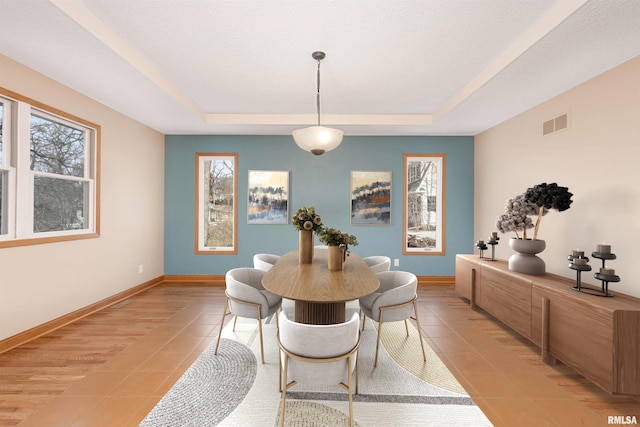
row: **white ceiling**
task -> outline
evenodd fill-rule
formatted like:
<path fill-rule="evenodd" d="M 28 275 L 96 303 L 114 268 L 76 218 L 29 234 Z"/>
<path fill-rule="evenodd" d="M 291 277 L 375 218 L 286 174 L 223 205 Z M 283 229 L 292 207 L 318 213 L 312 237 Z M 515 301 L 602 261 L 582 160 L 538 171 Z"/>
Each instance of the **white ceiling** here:
<path fill-rule="evenodd" d="M 316 64 L 310 54 L 318 49 L 327 53 L 321 67 L 322 124 L 342 128 L 346 135 L 475 135 L 640 54 L 640 0 L 270 0 L 0 0 L 0 53 L 42 73 L 165 134 L 285 134 L 316 121 Z"/>

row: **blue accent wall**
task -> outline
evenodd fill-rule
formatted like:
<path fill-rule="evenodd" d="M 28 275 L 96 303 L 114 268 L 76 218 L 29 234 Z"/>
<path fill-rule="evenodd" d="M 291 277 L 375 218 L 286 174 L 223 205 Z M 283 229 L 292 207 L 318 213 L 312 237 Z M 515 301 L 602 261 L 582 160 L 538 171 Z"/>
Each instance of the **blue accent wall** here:
<path fill-rule="evenodd" d="M 291 224 L 283 225 L 247 224 L 248 170 L 285 170 L 290 171 L 289 217 L 301 206 L 314 206 L 321 216 L 325 225 L 341 229 L 357 236 L 360 245 L 350 248 L 360 256 L 383 255 L 400 259 L 400 266 L 391 269 L 410 271 L 419 276 L 455 276 L 455 254 L 473 252 L 473 201 L 474 152 L 473 137 L 425 136 L 407 137 L 347 136 L 338 148 L 321 156 L 315 156 L 298 148 L 290 136 L 256 136 L 166 135 L 165 141 L 165 275 L 221 275 L 233 267 L 251 266 L 254 253 L 270 253 L 281 254 L 297 249 L 297 232 Z M 238 251 L 236 255 L 195 254 L 195 153 L 221 153 L 238 152 Z M 446 182 L 445 255 L 403 255 L 403 153 L 446 154 Z M 392 171 L 391 222 L 389 226 L 350 225 L 350 174 L 351 170 Z"/>

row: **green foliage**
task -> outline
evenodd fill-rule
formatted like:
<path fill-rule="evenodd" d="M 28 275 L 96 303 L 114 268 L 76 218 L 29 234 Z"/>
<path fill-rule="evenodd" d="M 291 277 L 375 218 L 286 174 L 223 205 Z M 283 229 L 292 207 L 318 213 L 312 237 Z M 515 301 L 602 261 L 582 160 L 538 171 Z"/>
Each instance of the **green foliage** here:
<path fill-rule="evenodd" d="M 357 239 L 355 235 L 351 235 L 343 232 L 335 228 L 329 227 L 324 227 L 318 232 L 319 240 L 328 246 L 345 246 L 345 250 L 347 250 L 349 245 L 356 246 L 358 245 Z"/>

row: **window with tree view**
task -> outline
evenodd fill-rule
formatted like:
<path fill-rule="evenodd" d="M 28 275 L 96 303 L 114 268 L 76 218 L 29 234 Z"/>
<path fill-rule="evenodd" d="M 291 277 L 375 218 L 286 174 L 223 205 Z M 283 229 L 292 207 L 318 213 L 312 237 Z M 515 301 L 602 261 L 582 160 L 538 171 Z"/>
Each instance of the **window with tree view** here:
<path fill-rule="evenodd" d="M 445 251 L 444 204 L 445 192 L 445 154 L 404 154 L 405 185 L 404 200 L 404 242 L 403 253 L 424 255 L 431 254 L 444 255 Z"/>
<path fill-rule="evenodd" d="M 67 230 L 88 229 L 89 223 L 85 220 L 89 193 L 89 183 L 85 166 L 85 147 L 87 139 L 87 131 L 58 122 L 32 113 L 31 117 L 30 168 L 33 174 L 34 193 L 33 214 L 33 229 L 34 233 Z"/>
<path fill-rule="evenodd" d="M 0 218 L 1 223 L 0 247 L 24 245 L 97 236 L 99 231 L 97 210 L 98 202 L 97 163 L 99 147 L 98 126 L 48 107 L 9 91 L 6 99 L 1 97 L 0 122 Z M 6 120 L 10 113 L 13 120 Z"/>
<path fill-rule="evenodd" d="M 203 254 L 237 254 L 237 212 L 236 208 L 237 196 L 237 153 L 196 153 L 196 192 L 197 196 L 196 205 L 197 220 L 196 231 L 196 253 Z"/>
<path fill-rule="evenodd" d="M 0 235 L 6 235 L 7 231 L 7 216 L 5 212 L 7 204 L 7 193 L 6 189 L 7 185 L 7 171 L 5 170 L 3 150 L 4 149 L 3 138 L 3 133 L 5 117 L 4 110 L 4 104 L 0 98 Z"/>

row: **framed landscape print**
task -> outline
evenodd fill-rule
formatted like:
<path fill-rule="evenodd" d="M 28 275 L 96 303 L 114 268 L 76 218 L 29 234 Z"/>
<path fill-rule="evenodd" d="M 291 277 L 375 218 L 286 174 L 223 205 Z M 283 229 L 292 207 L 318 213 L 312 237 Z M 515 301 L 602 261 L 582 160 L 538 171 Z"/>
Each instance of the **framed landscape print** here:
<path fill-rule="evenodd" d="M 389 225 L 391 213 L 391 177 L 392 175 L 390 171 L 351 171 L 351 178 L 350 194 L 351 216 L 351 225 Z"/>
<path fill-rule="evenodd" d="M 237 153 L 196 153 L 196 254 L 237 254 Z"/>
<path fill-rule="evenodd" d="M 288 224 L 289 171 L 276 171 L 250 170 L 248 178 L 248 193 L 247 220 L 248 224 Z"/>
<path fill-rule="evenodd" d="M 404 198 L 404 235 L 403 254 L 440 255 L 445 254 L 445 199 L 445 154 L 404 154 L 404 181 L 405 185 Z"/>

